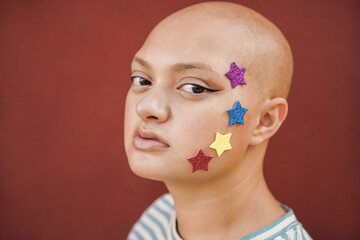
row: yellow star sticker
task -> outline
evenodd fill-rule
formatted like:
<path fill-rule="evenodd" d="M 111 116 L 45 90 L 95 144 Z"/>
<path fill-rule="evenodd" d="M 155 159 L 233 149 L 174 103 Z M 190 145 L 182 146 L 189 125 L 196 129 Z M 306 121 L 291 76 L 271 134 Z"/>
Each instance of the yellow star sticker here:
<path fill-rule="evenodd" d="M 231 133 L 225 134 L 227 135 L 222 135 L 221 133 L 217 132 L 216 134 L 216 138 L 214 142 L 210 145 L 210 148 L 212 148 L 216 150 L 218 156 L 220 156 L 223 152 L 227 150 L 232 149 L 232 147 L 230 143 Z"/>

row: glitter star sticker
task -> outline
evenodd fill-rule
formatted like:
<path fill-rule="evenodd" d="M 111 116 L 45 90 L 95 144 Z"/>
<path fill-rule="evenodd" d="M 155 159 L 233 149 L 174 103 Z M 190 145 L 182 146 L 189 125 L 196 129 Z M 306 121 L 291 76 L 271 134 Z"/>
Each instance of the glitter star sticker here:
<path fill-rule="evenodd" d="M 246 82 L 244 78 L 244 73 L 245 75 L 246 68 L 242 68 L 237 66 L 235 62 L 232 62 L 231 68 L 230 71 L 225 74 L 231 81 L 232 87 L 233 88 L 234 88 L 239 84 L 246 84 Z"/>
<path fill-rule="evenodd" d="M 208 165 L 209 161 L 213 158 L 211 155 L 205 155 L 201 149 L 199 149 L 196 155 L 191 157 L 187 158 L 192 165 L 192 172 L 194 172 L 198 170 L 203 170 L 208 171 Z"/>
<path fill-rule="evenodd" d="M 243 125 L 244 125 L 244 116 L 248 109 L 242 107 L 238 99 L 233 107 L 233 108 L 227 110 L 228 113 L 230 117 L 230 126 L 234 125 L 235 123 L 239 123 Z"/>
<path fill-rule="evenodd" d="M 217 132 L 216 134 L 216 138 L 214 142 L 210 145 L 210 148 L 212 148 L 216 150 L 218 156 L 220 156 L 223 152 L 227 150 L 232 149 L 232 147 L 230 143 L 231 133 L 224 135 L 220 134 L 222 133 Z"/>

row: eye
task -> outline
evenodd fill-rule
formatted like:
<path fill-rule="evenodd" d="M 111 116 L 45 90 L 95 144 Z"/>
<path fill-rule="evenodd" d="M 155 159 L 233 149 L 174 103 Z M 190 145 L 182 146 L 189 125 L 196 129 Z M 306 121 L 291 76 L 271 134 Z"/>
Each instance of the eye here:
<path fill-rule="evenodd" d="M 211 89 L 195 84 L 185 84 L 181 86 L 180 89 L 186 92 L 194 94 L 198 94 L 202 93 L 206 91 L 211 92 L 215 92 L 220 90 Z"/>
<path fill-rule="evenodd" d="M 132 82 L 133 80 L 133 85 L 135 86 L 150 85 L 152 84 L 151 81 L 148 80 L 142 77 L 136 76 L 132 76 L 134 77 L 131 77 Z"/>

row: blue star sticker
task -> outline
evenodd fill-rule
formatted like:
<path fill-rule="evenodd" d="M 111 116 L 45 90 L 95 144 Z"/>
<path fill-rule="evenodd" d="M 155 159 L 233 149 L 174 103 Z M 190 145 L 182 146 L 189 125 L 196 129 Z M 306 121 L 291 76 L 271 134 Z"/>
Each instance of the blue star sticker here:
<path fill-rule="evenodd" d="M 228 113 L 230 117 L 230 126 L 234 125 L 235 123 L 239 123 L 243 125 L 244 125 L 244 116 L 248 109 L 242 107 L 238 99 L 233 107 L 233 108 L 227 110 Z"/>

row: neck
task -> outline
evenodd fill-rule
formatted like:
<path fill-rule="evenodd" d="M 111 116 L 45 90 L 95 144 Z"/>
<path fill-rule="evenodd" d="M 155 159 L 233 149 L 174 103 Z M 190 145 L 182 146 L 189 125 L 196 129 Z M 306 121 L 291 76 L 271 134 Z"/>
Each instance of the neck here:
<path fill-rule="evenodd" d="M 242 167 L 222 179 L 198 185 L 194 184 L 168 183 L 166 185 L 174 199 L 179 233 L 184 239 L 238 239 L 264 227 L 272 223 L 284 215 L 284 211 L 270 192 L 265 182 L 262 171 L 262 159 L 254 159 L 249 150 L 249 156 L 244 159 Z M 253 164 L 248 165 L 249 160 L 257 166 L 250 168 Z"/>

